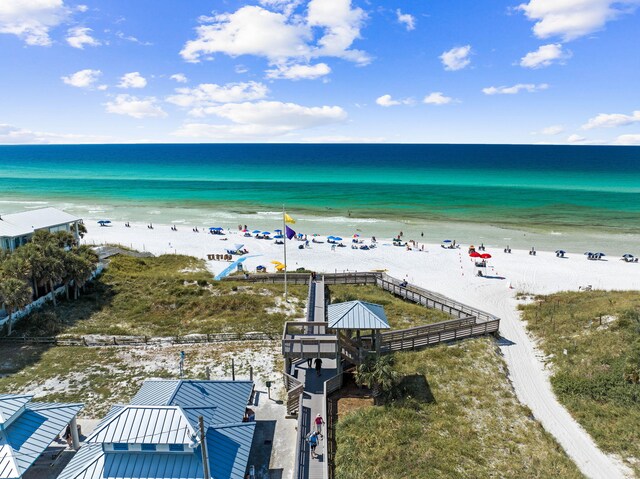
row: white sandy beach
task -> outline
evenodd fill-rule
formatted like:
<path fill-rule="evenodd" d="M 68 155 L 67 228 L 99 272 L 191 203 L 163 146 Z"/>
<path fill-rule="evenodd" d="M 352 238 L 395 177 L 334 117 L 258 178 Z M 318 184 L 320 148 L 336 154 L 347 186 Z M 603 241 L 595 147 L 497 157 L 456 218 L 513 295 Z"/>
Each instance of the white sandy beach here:
<path fill-rule="evenodd" d="M 582 251 L 568 251 L 566 259 L 557 258 L 553 252 L 538 251 L 536 256 L 529 255 L 527 251 L 513 250 L 512 254 L 505 254 L 502 249 L 487 247 L 486 252 L 492 255 L 486 273 L 489 277 L 477 277 L 475 266 L 467 254 L 466 244 L 461 249 L 447 250 L 436 244 L 424 244 L 425 251 L 411 251 L 391 245 L 391 239 L 378 238 L 378 248 L 368 251 L 350 249 L 353 231 L 335 231 L 341 234 L 347 247 L 332 251 L 329 244 L 312 244 L 306 249 L 297 249 L 302 242 L 290 241 L 287 248 L 289 271 L 302 267 L 324 272 L 386 270 L 392 275 L 501 317 L 501 334 L 504 338 L 500 346 L 509 369 L 509 375 L 520 401 L 531 409 L 534 415 L 559 442 L 587 477 L 598 478 L 624 477 L 630 474 L 619 461 L 602 453 L 587 434 L 558 402 L 552 392 L 544 362 L 527 333 L 517 311 L 516 293 L 545 294 L 567 290 L 573 290 L 590 285 L 595 289 L 616 290 L 640 290 L 640 263 L 629 264 L 609 255 L 602 261 L 588 261 Z M 254 272 L 256 265 L 264 265 L 273 272 L 272 260 L 282 261 L 282 247 L 274 242 L 243 237 L 237 230 L 226 231 L 226 236 L 215 236 L 204 232 L 194 233 L 190 226 L 177 225 L 179 231 L 172 231 L 169 225 L 154 224 L 153 231 L 141 222 L 126 228 L 119 222 L 109 227 L 100 227 L 93 222 L 88 222 L 88 234 L 85 239 L 88 244 L 115 243 L 156 254 L 173 253 L 190 255 L 206 259 L 206 254 L 220 254 L 237 243 L 242 243 L 249 252 L 244 263 L 246 269 Z M 208 267 L 214 275 L 229 266 L 229 262 L 207 261 Z"/>

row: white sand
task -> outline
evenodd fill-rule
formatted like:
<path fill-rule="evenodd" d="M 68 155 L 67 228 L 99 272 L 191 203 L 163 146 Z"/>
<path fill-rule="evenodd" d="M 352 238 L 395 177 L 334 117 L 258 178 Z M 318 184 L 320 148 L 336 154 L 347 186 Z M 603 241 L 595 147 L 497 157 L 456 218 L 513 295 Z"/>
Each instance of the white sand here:
<path fill-rule="evenodd" d="M 586 476 L 594 478 L 615 478 L 632 475 L 620 462 L 602 453 L 590 437 L 558 402 L 551 389 L 547 371 L 517 312 L 516 292 L 546 294 L 591 285 L 595 289 L 640 290 L 640 264 L 627 264 L 614 257 L 607 257 L 605 261 L 590 261 L 579 251 L 569 252 L 566 259 L 556 258 L 554 253 L 538 252 L 537 256 L 531 256 L 525 251 L 513 250 L 512 255 L 488 247 L 486 252 L 493 255 L 486 273 L 496 278 L 480 278 L 475 275 L 476 269 L 464 250 L 446 250 L 437 245 L 425 245 L 425 252 L 411 251 L 390 245 L 388 240 L 379 240 L 377 248 L 371 251 L 351 250 L 350 232 L 344 231 L 346 248 L 339 248 L 332 252 L 328 244 L 312 244 L 310 249 L 298 250 L 299 242 L 289 242 L 287 250 L 290 272 L 299 267 L 327 272 L 387 269 L 389 274 L 502 317 L 501 333 L 505 340 L 501 346 L 517 396 L 557 440 Z M 235 230 L 222 237 L 192 232 L 190 227 L 179 226 L 179 231 L 175 232 L 165 225 L 155 225 L 152 231 L 143 224 L 133 224 L 128 229 L 119 224 L 103 228 L 89 224 L 87 243 L 116 243 L 157 254 L 177 252 L 203 258 L 208 254 L 224 253 L 225 248 L 241 242 L 250 251 L 244 265 L 251 270 L 261 263 L 273 271 L 271 260 L 282 260 L 282 247 L 273 242 L 244 237 Z M 207 265 L 214 274 L 222 271 L 230 263 L 211 261 Z"/>

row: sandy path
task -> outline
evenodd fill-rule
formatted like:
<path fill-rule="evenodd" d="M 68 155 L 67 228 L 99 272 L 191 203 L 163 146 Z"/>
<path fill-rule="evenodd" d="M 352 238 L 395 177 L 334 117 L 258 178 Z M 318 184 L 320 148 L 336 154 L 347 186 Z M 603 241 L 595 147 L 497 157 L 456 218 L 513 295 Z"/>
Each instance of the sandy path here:
<path fill-rule="evenodd" d="M 591 285 L 601 289 L 640 289 L 640 266 L 623 263 L 615 258 L 599 262 L 588 261 L 580 252 L 570 253 L 567 259 L 557 259 L 553 253 L 539 252 L 537 256 L 529 256 L 527 252 L 514 250 L 510 256 L 489 247 L 486 252 L 494 254 L 487 272 L 496 279 L 475 277 L 475 268 L 464 250 L 445 250 L 436 245 L 426 245 L 426 252 L 409 251 L 388 245 L 388 241 L 381 241 L 375 250 L 363 251 L 344 248 L 333 251 L 325 244 L 302 250 L 292 247 L 288 248 L 288 262 L 292 270 L 300 266 L 325 272 L 386 269 L 393 275 L 501 317 L 501 333 L 505 340 L 501 346 L 513 386 L 519 399 L 555 438 L 587 477 L 613 479 L 633 476 L 624 464 L 600 451 L 589 435 L 570 415 L 553 394 L 545 367 L 519 316 L 514 292 L 523 291 L 534 294 L 547 294 L 564 290 L 577 290 L 579 286 Z M 244 266 L 251 270 L 259 264 L 270 266 L 271 259 L 282 259 L 282 247 L 269 242 L 242 237 L 236 233 L 229 234 L 224 242 L 219 238 L 184 230 L 173 232 L 166 225 L 149 232 L 143 224 L 130 228 L 100 228 L 90 225 L 89 241 L 119 242 L 159 254 L 177 251 L 203 258 L 208 253 L 222 253 L 227 245 L 242 241 L 254 257 L 247 259 Z M 214 274 L 225 268 L 228 262 L 207 262 L 208 267 Z"/>

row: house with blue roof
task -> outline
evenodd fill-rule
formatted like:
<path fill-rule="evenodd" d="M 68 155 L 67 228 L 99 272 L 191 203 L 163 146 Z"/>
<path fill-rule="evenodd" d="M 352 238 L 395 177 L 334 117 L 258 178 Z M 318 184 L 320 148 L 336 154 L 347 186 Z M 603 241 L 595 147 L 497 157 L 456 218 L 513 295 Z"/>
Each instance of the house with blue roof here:
<path fill-rule="evenodd" d="M 82 408 L 83 404 L 47 403 L 32 402 L 33 395 L 24 395 L 2 394 L 0 398 L 0 479 L 20 479 L 39 457 L 66 428 L 70 426 L 73 447 L 77 449 L 79 444 L 76 421 L 76 417 Z"/>
<path fill-rule="evenodd" d="M 98 425 L 82 447 L 61 473 L 60 479 L 245 479 L 256 422 L 245 422 L 246 409 L 253 391 L 253 381 L 146 380 L 129 405 L 115 405 Z M 206 452 L 210 478 L 204 478 L 203 447 Z M 205 441 L 201 441 L 199 418 L 203 419 Z"/>
<path fill-rule="evenodd" d="M 390 329 L 390 325 L 383 307 L 377 304 L 357 300 L 327 305 L 327 325 L 328 329 L 335 331 L 342 344 L 350 344 L 357 348 L 360 354 L 366 351 L 379 351 L 381 340 L 381 331 Z"/>

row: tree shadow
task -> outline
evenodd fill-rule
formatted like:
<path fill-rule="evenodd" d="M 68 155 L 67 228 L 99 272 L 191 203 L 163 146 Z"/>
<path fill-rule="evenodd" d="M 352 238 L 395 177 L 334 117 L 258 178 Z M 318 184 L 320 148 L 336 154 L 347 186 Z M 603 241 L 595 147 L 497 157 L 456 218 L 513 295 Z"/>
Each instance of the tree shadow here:
<path fill-rule="evenodd" d="M 410 397 L 420 402 L 427 403 L 436 403 L 436 400 L 431 389 L 428 381 L 424 374 L 411 374 L 403 377 L 397 387 L 397 390 L 399 395 L 399 399 L 404 399 Z"/>

